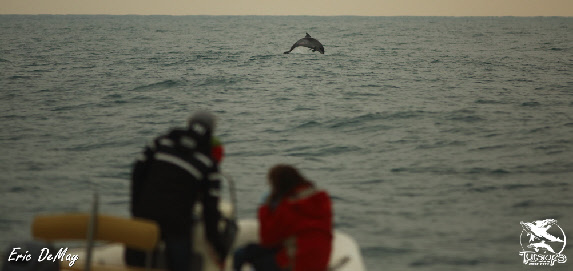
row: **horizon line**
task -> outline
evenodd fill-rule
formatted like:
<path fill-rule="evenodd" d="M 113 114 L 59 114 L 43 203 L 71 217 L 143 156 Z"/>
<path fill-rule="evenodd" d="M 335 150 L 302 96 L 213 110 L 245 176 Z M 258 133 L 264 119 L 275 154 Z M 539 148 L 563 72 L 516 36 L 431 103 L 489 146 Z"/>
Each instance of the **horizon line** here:
<path fill-rule="evenodd" d="M 81 13 L 5 13 L 7 14 L 0 13 L 0 16 L 4 15 L 7 16 L 171 16 L 175 17 L 192 16 L 211 16 L 215 17 L 220 16 L 268 16 L 283 17 L 294 16 L 317 17 L 461 17 L 518 17 L 525 18 L 548 17 L 555 17 L 568 18 L 573 17 L 573 15 L 312 15 L 306 14 L 292 15 L 248 14 L 134 14 L 129 13 L 121 14 L 107 14 L 103 13 L 99 14 Z"/>

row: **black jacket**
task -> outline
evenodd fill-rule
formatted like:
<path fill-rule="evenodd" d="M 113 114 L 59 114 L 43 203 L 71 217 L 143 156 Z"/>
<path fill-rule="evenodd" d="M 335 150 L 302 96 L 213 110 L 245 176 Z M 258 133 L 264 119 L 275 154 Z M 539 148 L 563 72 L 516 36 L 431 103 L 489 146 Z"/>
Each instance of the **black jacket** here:
<path fill-rule="evenodd" d="M 203 217 L 207 239 L 219 254 L 223 254 L 222 241 L 217 227 L 220 216 L 218 208 L 221 182 L 218 166 L 211 156 L 211 132 L 202 129 L 194 130 L 175 129 L 163 136 L 156 138 L 150 146 L 146 147 L 143 158 L 136 162 L 132 171 L 131 194 L 131 212 L 133 216 L 155 220 L 159 224 L 162 236 L 186 236 L 190 233 L 193 219 L 192 214 L 196 203 L 201 201 L 203 209 Z"/>

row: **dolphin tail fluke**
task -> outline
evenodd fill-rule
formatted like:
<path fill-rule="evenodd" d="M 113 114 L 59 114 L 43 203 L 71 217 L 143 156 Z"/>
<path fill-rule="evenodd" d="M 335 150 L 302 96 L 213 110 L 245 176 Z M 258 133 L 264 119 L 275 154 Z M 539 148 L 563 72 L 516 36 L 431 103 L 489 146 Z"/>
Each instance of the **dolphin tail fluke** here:
<path fill-rule="evenodd" d="M 297 47 L 297 43 L 293 44 L 293 45 L 290 49 L 289 51 L 284 52 L 284 54 L 288 54 Z"/>

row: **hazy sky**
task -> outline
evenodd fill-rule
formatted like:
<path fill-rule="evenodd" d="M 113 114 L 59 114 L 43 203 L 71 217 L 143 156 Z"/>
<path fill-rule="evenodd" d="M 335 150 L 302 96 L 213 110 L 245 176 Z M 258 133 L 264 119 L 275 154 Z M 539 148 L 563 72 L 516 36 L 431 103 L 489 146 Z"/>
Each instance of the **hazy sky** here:
<path fill-rule="evenodd" d="M 146 15 L 151 14 L 174 15 L 354 15 L 377 16 L 400 16 L 404 15 L 415 16 L 573 16 L 573 0 L 287 0 L 139 0 L 0 0 L 0 14 L 137 14 Z"/>

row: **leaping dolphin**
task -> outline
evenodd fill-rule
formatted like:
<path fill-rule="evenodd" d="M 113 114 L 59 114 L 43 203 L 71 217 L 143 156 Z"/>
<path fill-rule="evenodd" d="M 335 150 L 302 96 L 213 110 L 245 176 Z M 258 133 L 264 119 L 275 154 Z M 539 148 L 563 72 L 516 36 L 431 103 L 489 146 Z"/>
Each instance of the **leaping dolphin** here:
<path fill-rule="evenodd" d="M 312 49 L 313 52 L 318 51 L 322 54 L 324 54 L 324 48 L 322 44 L 317 40 L 313 38 L 312 38 L 307 32 L 305 37 L 299 40 L 293 45 L 289 51 L 284 52 L 284 54 L 288 54 L 294 49 L 299 46 L 307 47 L 311 49 Z"/>
<path fill-rule="evenodd" d="M 538 220 L 531 223 L 527 223 L 522 221 L 520 223 L 524 231 L 526 231 L 527 235 L 530 236 L 530 242 L 533 242 L 536 238 L 542 240 L 546 240 L 552 242 L 565 242 L 557 237 L 552 235 L 547 232 L 550 227 L 557 224 L 557 221 L 554 219 L 546 219 L 544 220 Z"/>
<path fill-rule="evenodd" d="M 532 243 L 526 247 L 531 248 L 532 248 L 536 251 L 534 252 L 539 252 L 540 249 L 544 249 L 552 253 L 556 253 L 555 252 L 551 246 L 545 243 L 545 240 L 540 241 L 542 242 L 536 243 Z"/>

